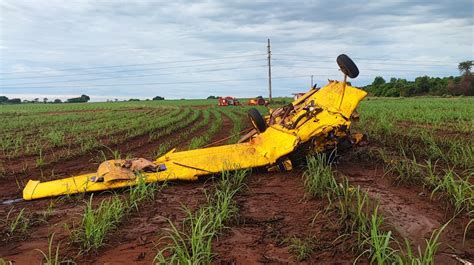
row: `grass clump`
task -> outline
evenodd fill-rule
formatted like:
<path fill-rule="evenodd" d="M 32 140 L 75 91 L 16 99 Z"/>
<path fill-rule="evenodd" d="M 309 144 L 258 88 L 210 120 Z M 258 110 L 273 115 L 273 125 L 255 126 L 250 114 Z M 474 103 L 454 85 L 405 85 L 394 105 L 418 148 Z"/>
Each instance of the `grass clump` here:
<path fill-rule="evenodd" d="M 207 196 L 208 203 L 193 213 L 190 209 L 185 208 L 186 217 L 183 224 L 183 228 L 179 229 L 170 221 L 171 228 L 168 235 L 162 239 L 168 239 L 172 242 L 171 245 L 158 252 L 154 260 L 154 264 L 210 264 L 212 257 L 212 241 L 224 227 L 226 221 L 237 212 L 237 206 L 234 198 L 239 191 L 243 188 L 243 181 L 248 171 L 237 171 L 233 173 L 227 172 L 222 172 L 222 177 L 217 184 L 213 196 Z"/>
<path fill-rule="evenodd" d="M 86 252 L 97 249 L 103 245 L 107 233 L 116 228 L 117 224 L 120 222 L 126 211 L 126 205 L 119 197 L 115 196 L 108 200 L 103 200 L 97 208 L 93 210 L 93 205 L 92 203 L 93 197 L 92 195 L 86 205 L 82 221 L 78 229 L 73 230 L 72 235 L 73 241 L 79 243 L 84 251 Z"/>
<path fill-rule="evenodd" d="M 372 214 L 369 222 L 370 233 L 367 237 L 364 243 L 369 247 L 370 263 L 383 264 L 387 264 L 391 263 L 397 259 L 397 251 L 390 246 L 393 241 L 392 232 L 390 231 L 384 231 L 380 228 L 383 223 L 383 217 L 378 214 L 378 208 L 375 208 L 375 210 Z"/>
<path fill-rule="evenodd" d="M 42 264 L 47 265 L 51 265 L 70 264 L 77 264 L 71 260 L 64 260 L 60 258 L 60 244 L 59 242 L 55 249 L 53 249 L 53 246 L 54 232 L 49 239 L 48 242 L 48 253 L 46 253 L 39 249 L 35 249 L 42 254 L 43 258 Z"/>
<path fill-rule="evenodd" d="M 446 195 L 454 207 L 456 214 L 464 210 L 470 215 L 472 216 L 474 209 L 474 186 L 470 182 L 468 177 L 465 179 L 460 178 L 453 170 L 445 170 L 443 176 L 438 178 L 432 178 L 430 183 L 433 188 L 431 197 L 436 193 L 442 193 Z"/>
<path fill-rule="evenodd" d="M 439 241 L 440 236 L 443 231 L 449 223 L 449 222 L 438 229 L 435 229 L 432 233 L 429 239 L 425 239 L 426 245 L 424 252 L 418 245 L 417 252 L 416 254 L 413 250 L 408 241 L 409 240 L 405 240 L 406 246 L 406 252 L 405 256 L 398 256 L 398 264 L 429 265 L 435 264 L 434 258 L 437 251 L 441 243 Z"/>
<path fill-rule="evenodd" d="M 412 160 L 406 156 L 403 149 L 400 149 L 402 153 L 402 158 L 398 159 L 392 159 L 382 151 L 380 154 L 385 164 L 385 172 L 394 174 L 397 183 L 410 185 L 413 184 L 422 184 L 431 190 L 431 198 L 436 194 L 445 197 L 454 208 L 454 214 L 456 215 L 465 210 L 471 217 L 474 209 L 474 187 L 471 183 L 472 174 L 467 171 L 465 178 L 460 177 L 453 168 L 442 170 L 438 170 L 437 164 L 441 160 L 436 160 L 434 163 L 429 159 L 422 163 L 417 162 L 414 156 Z"/>
<path fill-rule="evenodd" d="M 29 227 L 31 226 L 32 222 L 31 214 L 28 212 L 23 208 L 15 215 L 14 213 L 13 215 L 13 207 L 8 213 L 4 220 L 5 225 L 6 223 L 7 231 L 7 235 L 8 237 L 12 237 L 16 235 L 21 235 L 25 234 Z"/>
<path fill-rule="evenodd" d="M 338 190 L 338 184 L 332 173 L 331 165 L 329 164 L 325 155 L 317 155 L 319 156 L 311 157 L 307 157 L 307 164 L 308 170 L 303 174 L 304 184 L 306 189 L 309 194 L 316 197 L 321 198 L 325 197 L 330 199 L 328 196 L 332 194 Z"/>
<path fill-rule="evenodd" d="M 137 179 L 138 177 L 138 181 L 136 185 L 130 187 L 129 198 L 129 206 L 137 210 L 138 212 L 138 207 L 140 203 L 154 199 L 155 195 L 155 191 L 157 190 L 158 185 L 155 183 L 146 183 L 144 175 L 138 174 Z M 166 186 L 166 182 L 165 184 L 160 185 L 160 189 Z"/>
<path fill-rule="evenodd" d="M 293 255 L 294 255 L 297 260 L 298 261 L 302 261 L 307 260 L 314 251 L 315 249 L 315 243 L 316 239 L 312 236 L 310 236 L 303 238 L 293 237 L 286 240 L 289 244 L 288 249 L 289 247 L 289 252 Z"/>

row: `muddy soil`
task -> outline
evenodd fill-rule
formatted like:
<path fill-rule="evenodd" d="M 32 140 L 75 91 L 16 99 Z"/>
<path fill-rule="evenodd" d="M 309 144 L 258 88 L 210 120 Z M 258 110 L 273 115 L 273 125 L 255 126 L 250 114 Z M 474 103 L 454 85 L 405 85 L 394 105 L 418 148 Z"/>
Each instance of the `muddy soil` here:
<path fill-rule="evenodd" d="M 214 264 L 258 264 L 262 263 L 281 264 L 293 263 L 312 264 L 350 264 L 355 258 L 354 254 L 346 250 L 341 242 L 335 241 L 341 230 L 336 221 L 336 216 L 323 212 L 327 206 L 327 201 L 305 198 L 301 178 L 302 172 L 297 170 L 292 172 L 254 174 L 248 178 L 246 190 L 238 197 L 239 215 L 230 226 L 214 243 L 213 247 L 217 257 Z M 314 253 L 304 261 L 298 262 L 290 249 L 291 238 L 296 238 L 312 241 Z"/>
<path fill-rule="evenodd" d="M 173 222 L 177 227 L 181 227 L 182 222 L 186 216 L 183 210 L 183 206 L 193 211 L 206 202 L 205 191 L 212 189 L 212 182 L 202 178 L 199 182 L 182 182 L 172 183 L 157 194 L 153 200 L 145 203 L 140 207 L 138 212 L 127 218 L 113 234 L 108 241 L 107 245 L 98 252 L 83 256 L 76 257 L 74 260 L 80 264 L 152 264 L 154 258 L 158 251 L 158 244 L 162 248 L 166 247 L 167 240 L 165 238 L 168 234 L 170 228 L 169 221 Z M 69 251 L 72 255 L 75 250 L 73 249 Z"/>
<path fill-rule="evenodd" d="M 403 244 L 403 238 L 408 238 L 414 247 L 425 246 L 425 239 L 429 239 L 433 231 L 450 221 L 440 238 L 441 246 L 436 258 L 438 264 L 453 264 L 457 263 L 452 255 L 474 262 L 474 230 L 472 225 L 467 229 L 466 240 L 463 240 L 463 234 L 469 221 L 467 214 L 462 214 L 451 220 L 454 215 L 453 211 L 446 201 L 436 197 L 431 198 L 431 191 L 420 186 L 395 185 L 393 176 L 384 174 L 383 166 L 353 152 L 347 152 L 338 162 L 336 169 L 339 174 L 347 177 L 351 185 L 358 185 L 369 194 L 371 198 L 378 200 L 384 218 L 395 231 L 399 241 Z"/>

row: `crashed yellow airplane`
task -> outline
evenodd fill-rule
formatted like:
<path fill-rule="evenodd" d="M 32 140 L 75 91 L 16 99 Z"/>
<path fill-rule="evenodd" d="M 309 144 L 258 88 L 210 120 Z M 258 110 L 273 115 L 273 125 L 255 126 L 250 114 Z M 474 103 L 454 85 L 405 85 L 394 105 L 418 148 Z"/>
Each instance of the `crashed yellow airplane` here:
<path fill-rule="evenodd" d="M 44 182 L 29 180 L 23 191 L 23 199 L 28 200 L 77 193 L 99 191 L 136 185 L 142 179 L 148 183 L 172 180 L 196 180 L 199 176 L 218 173 L 224 170 L 233 170 L 260 167 L 266 167 L 270 169 L 290 170 L 292 166 L 292 159 L 296 156 L 301 156 L 330 150 L 343 143 L 353 143 L 359 141 L 360 137 L 354 137 L 349 134 L 349 130 L 351 123 L 351 117 L 359 103 L 366 95 L 365 91 L 358 89 L 347 84 L 347 77 L 354 78 L 358 76 L 359 72 L 358 68 L 348 56 L 343 54 L 338 56 L 337 62 L 344 75 L 344 81 L 331 81 L 325 86 L 319 89 L 314 88 L 290 104 L 270 111 L 270 115 L 262 117 L 256 109 L 251 109 L 249 113 L 254 129 L 235 144 L 178 152 L 174 149 L 150 163 L 139 159 L 134 161 L 118 160 L 110 160 L 102 163 L 97 172 L 67 178 Z"/>

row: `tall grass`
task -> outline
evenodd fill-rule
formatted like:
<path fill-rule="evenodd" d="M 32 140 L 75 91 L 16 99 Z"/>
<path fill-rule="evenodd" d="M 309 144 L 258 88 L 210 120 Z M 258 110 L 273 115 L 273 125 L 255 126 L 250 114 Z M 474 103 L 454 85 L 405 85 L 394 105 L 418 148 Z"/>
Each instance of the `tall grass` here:
<path fill-rule="evenodd" d="M 311 157 L 307 157 L 307 164 L 308 170 L 304 172 L 303 177 L 305 186 L 308 193 L 313 196 L 321 198 L 327 198 L 331 199 L 330 195 L 336 192 L 337 193 L 338 188 L 338 184 L 332 174 L 331 166 L 328 162 L 325 155 L 317 155 L 319 156 Z"/>
<path fill-rule="evenodd" d="M 402 149 L 402 158 L 393 158 L 384 152 L 380 152 L 383 162 L 384 160 L 386 174 L 393 174 L 397 183 L 410 184 L 422 184 L 431 190 L 431 198 L 435 195 L 440 195 L 446 198 L 450 204 L 454 206 L 454 214 L 456 215 L 464 211 L 471 215 L 473 214 L 474 206 L 474 185 L 471 184 L 472 175 L 466 171 L 464 179 L 452 168 L 442 169 L 438 165 L 438 160 L 434 163 L 428 159 L 423 163 L 417 162 L 415 157 L 412 159 L 408 158 Z"/>
<path fill-rule="evenodd" d="M 114 195 L 111 199 L 103 200 L 97 208 L 93 210 L 93 197 L 92 195 L 86 205 L 82 221 L 78 229 L 72 230 L 72 235 L 73 241 L 79 243 L 83 251 L 87 252 L 91 250 L 96 250 L 103 245 L 106 235 L 118 225 L 124 215 L 126 210 L 126 206 L 122 200 L 118 196 Z"/>
<path fill-rule="evenodd" d="M 135 185 L 130 187 L 129 191 L 129 195 L 127 208 L 134 208 L 137 212 L 139 209 L 139 204 L 145 201 L 153 200 L 155 196 L 155 192 L 158 188 L 160 189 L 164 188 L 167 184 L 165 182 L 159 185 L 156 183 L 146 183 L 144 175 L 138 174 L 137 179 L 138 177 L 138 183 Z"/>
<path fill-rule="evenodd" d="M 159 251 L 155 257 L 154 264 L 210 264 L 213 256 L 212 251 L 212 241 L 224 227 L 226 221 L 237 212 L 237 207 L 234 198 L 239 191 L 243 188 L 243 181 L 248 171 L 236 171 L 232 173 L 225 171 L 216 186 L 212 196 L 208 195 L 207 200 L 207 204 L 200 208 L 194 213 L 189 209 L 185 208 L 186 217 L 183 223 L 183 228 L 179 229 L 169 220 L 171 228 L 169 231 L 169 235 L 162 238 L 171 241 L 171 245 Z"/>
<path fill-rule="evenodd" d="M 382 223 L 383 225 L 383 219 L 378 213 L 378 208 L 375 209 L 371 216 L 370 221 L 370 234 L 366 237 L 365 243 L 369 248 L 370 263 L 385 264 L 389 264 L 397 259 L 397 251 L 390 246 L 393 240 L 391 231 L 384 232 L 381 228 Z"/>

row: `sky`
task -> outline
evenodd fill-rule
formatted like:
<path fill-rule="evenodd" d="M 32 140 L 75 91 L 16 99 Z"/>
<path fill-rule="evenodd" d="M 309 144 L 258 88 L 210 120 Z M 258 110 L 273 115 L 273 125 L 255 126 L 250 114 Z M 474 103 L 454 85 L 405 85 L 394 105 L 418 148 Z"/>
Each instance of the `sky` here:
<path fill-rule="evenodd" d="M 273 1 L 245 0 L 235 1 L 213 0 L 207 1 L 87 0 L 0 0 L 0 95 L 25 99 L 41 98 L 62 99 L 87 94 L 94 102 L 108 99 L 151 98 L 158 95 L 169 99 L 190 98 L 204 98 L 210 95 L 230 95 L 240 97 L 268 96 L 267 38 L 271 39 L 272 89 L 274 96 L 289 96 L 293 93 L 306 91 L 311 85 L 311 74 L 319 87 L 325 85 L 328 79 L 343 79 L 335 61 L 339 54 L 348 54 L 359 66 L 360 76 L 351 81 L 353 85 L 362 86 L 371 83 L 376 76 L 404 78 L 411 80 L 418 76 L 425 75 L 442 77 L 459 74 L 457 67 L 459 62 L 474 59 L 474 4 L 473 0 L 445 1 L 341 1 Z"/>

